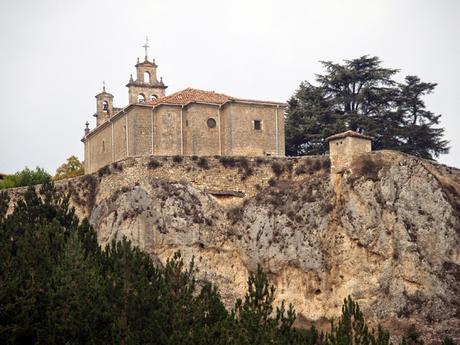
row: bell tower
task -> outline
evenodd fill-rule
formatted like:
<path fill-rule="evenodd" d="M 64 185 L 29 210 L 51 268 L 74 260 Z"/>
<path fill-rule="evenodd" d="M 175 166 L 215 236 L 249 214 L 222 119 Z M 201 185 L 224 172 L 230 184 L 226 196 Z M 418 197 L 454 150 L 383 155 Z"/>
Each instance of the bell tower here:
<path fill-rule="evenodd" d="M 158 82 L 157 75 L 157 66 L 154 59 L 151 61 L 148 60 L 148 38 L 146 38 L 146 43 L 142 46 L 145 50 L 145 57 L 143 62 L 140 62 L 139 57 L 136 65 L 136 79 L 134 80 L 131 74 L 129 82 L 127 85 L 129 94 L 129 104 L 145 103 L 146 101 L 151 100 L 165 96 L 165 89 L 168 87 L 164 85 L 162 78 Z"/>
<path fill-rule="evenodd" d="M 96 125 L 98 126 L 107 121 L 113 114 L 113 100 L 114 96 L 106 91 L 105 82 L 103 82 L 103 87 L 102 92 L 95 96 L 96 100 L 96 105 L 97 109 L 96 114 L 93 115 L 96 117 Z"/>

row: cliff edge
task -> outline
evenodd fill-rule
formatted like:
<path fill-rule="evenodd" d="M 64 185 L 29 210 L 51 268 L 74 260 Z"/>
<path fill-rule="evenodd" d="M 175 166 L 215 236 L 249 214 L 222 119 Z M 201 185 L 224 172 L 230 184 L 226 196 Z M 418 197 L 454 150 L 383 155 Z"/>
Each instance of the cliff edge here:
<path fill-rule="evenodd" d="M 349 169 L 331 177 L 329 160 L 325 157 L 275 158 L 201 157 L 148 157 L 130 158 L 103 168 L 97 173 L 58 183 L 58 188 L 71 193 L 72 202 L 80 216 L 89 218 L 96 230 L 101 245 L 125 236 L 147 252 L 161 264 L 179 250 L 188 261 L 194 258 L 198 271 L 198 281 L 212 281 L 218 285 L 223 299 L 229 306 L 245 292 L 248 272 L 262 264 L 277 289 L 277 302 L 284 299 L 295 306 L 299 324 L 320 323 L 339 315 L 343 299 L 349 294 L 358 302 L 366 316 L 373 321 L 379 321 L 397 337 L 413 323 L 430 344 L 446 334 L 460 340 L 460 170 L 391 151 L 379 151 L 356 156 Z M 13 199 L 21 194 L 22 189 L 10 190 Z"/>

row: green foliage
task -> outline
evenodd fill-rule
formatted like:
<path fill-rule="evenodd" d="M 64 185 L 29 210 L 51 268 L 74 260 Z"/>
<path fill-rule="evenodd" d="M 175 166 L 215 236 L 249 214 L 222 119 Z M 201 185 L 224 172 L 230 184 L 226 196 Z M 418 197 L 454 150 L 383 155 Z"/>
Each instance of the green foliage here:
<path fill-rule="evenodd" d="M 326 334 L 325 345 L 346 345 L 350 344 L 357 345 L 390 345 L 389 337 L 389 333 L 379 326 L 378 327 L 376 332 L 369 329 L 364 319 L 364 316 L 360 310 L 358 304 L 349 297 L 343 301 L 342 314 L 337 325 L 332 323 L 330 334 Z"/>
<path fill-rule="evenodd" d="M 0 189 L 4 189 L 25 186 L 29 186 L 33 185 L 42 184 L 51 179 L 51 176 L 43 169 L 38 167 L 34 170 L 32 170 L 27 167 L 20 171 L 19 171 L 12 175 L 7 175 L 0 183 Z"/>
<path fill-rule="evenodd" d="M 55 176 L 52 179 L 56 181 L 64 179 L 71 178 L 79 176 L 84 175 L 84 168 L 83 163 L 79 161 L 79 159 L 75 156 L 73 155 L 68 158 L 67 157 L 67 162 L 63 164 L 59 167 L 57 168 Z"/>
<path fill-rule="evenodd" d="M 440 116 L 426 110 L 423 96 L 432 93 L 437 84 L 422 82 L 417 76 L 407 76 L 403 83 L 398 83 L 393 79 L 398 70 L 382 67 L 378 57 L 363 56 L 352 60 L 345 60 L 343 64 L 326 61 L 322 62 L 326 74 L 316 76 L 317 85 L 304 81 L 288 103 L 286 122 L 286 152 L 290 155 L 326 154 L 328 149 L 325 139 L 331 135 L 348 129 L 362 131 L 374 137 L 373 145 L 375 149 L 390 149 L 397 150 L 425 158 L 437 157 L 441 154 L 448 153 L 448 142 L 443 139 L 444 129 L 439 126 Z"/>
<path fill-rule="evenodd" d="M 125 344 L 256 345 L 260 344 L 299 345 L 389 345 L 389 334 L 379 326 L 376 331 L 369 329 L 357 304 L 350 298 L 346 299 L 337 325 L 333 322 L 331 332 L 323 334 L 314 329 L 297 329 L 293 327 L 296 317 L 293 305 L 274 305 L 276 289 L 269 284 L 268 277 L 261 267 L 249 275 L 247 292 L 243 299 L 238 299 L 230 313 L 224 306 L 216 286 L 206 283 L 200 287 L 194 278 L 196 270 L 193 260 L 187 265 L 178 252 L 161 267 L 157 267 L 149 256 L 125 239 L 111 242 L 104 250 L 98 245 L 96 234 L 87 220 L 79 221 L 69 203 L 69 197 L 56 192 L 52 181 L 47 181 L 38 193 L 31 186 L 10 214 L 5 215 L 9 200 L 7 193 L 0 193 L 0 344 Z M 423 345 L 414 328 L 403 340 L 402 344 Z M 453 345 L 452 339 L 446 338 L 442 344 Z"/>
<path fill-rule="evenodd" d="M 445 337 L 444 338 L 441 344 L 442 345 L 455 345 L 455 344 L 452 338 L 451 338 L 447 336 Z"/>

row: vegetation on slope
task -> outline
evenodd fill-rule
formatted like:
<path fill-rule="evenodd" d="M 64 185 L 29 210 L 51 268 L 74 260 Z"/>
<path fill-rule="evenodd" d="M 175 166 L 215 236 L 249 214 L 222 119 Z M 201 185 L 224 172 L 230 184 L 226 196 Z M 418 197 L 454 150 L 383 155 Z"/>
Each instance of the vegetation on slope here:
<path fill-rule="evenodd" d="M 221 301 L 217 287 L 207 284 L 199 287 L 194 278 L 195 269 L 193 263 L 186 267 L 178 253 L 162 267 L 157 267 L 149 256 L 125 240 L 111 243 L 103 250 L 98 244 L 95 232 L 86 220 L 80 222 L 69 204 L 69 198 L 57 193 L 52 183 L 47 181 L 38 194 L 30 187 L 12 213 L 6 216 L 9 201 L 6 193 L 0 193 L 0 343 L 5 344 L 254 344 L 380 344 L 389 344 L 389 334 L 380 327 L 375 331 L 368 328 L 358 305 L 349 298 L 344 302 L 341 319 L 332 325 L 330 332 L 320 333 L 313 327 L 309 330 L 295 329 L 293 325 L 296 315 L 292 306 L 273 306 L 275 290 L 268 282 L 267 276 L 260 268 L 249 276 L 247 293 L 243 299 L 236 301 L 233 310 L 227 311 Z M 403 340 L 403 344 L 421 344 L 415 332 Z M 445 344 L 453 344 L 448 338 Z"/>

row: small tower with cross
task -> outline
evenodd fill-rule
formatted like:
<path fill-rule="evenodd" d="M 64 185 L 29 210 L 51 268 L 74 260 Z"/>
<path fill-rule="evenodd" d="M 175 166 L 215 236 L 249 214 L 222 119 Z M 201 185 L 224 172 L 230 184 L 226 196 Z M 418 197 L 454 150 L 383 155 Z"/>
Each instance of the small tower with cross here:
<path fill-rule="evenodd" d="M 97 126 L 98 126 L 107 121 L 113 114 L 113 100 L 114 96 L 106 91 L 105 80 L 103 84 L 102 92 L 101 92 L 95 96 L 96 100 L 96 107 L 97 109 L 94 115 L 96 118 L 96 122 Z"/>
<path fill-rule="evenodd" d="M 134 104 L 145 103 L 146 101 L 165 96 L 165 89 L 168 88 L 164 84 L 161 78 L 158 81 L 157 74 L 157 66 L 154 59 L 149 62 L 148 55 L 148 36 L 145 42 L 143 46 L 145 53 L 144 61 L 142 62 L 138 59 L 136 66 L 136 80 L 131 77 L 127 85 L 129 92 L 129 104 Z"/>

